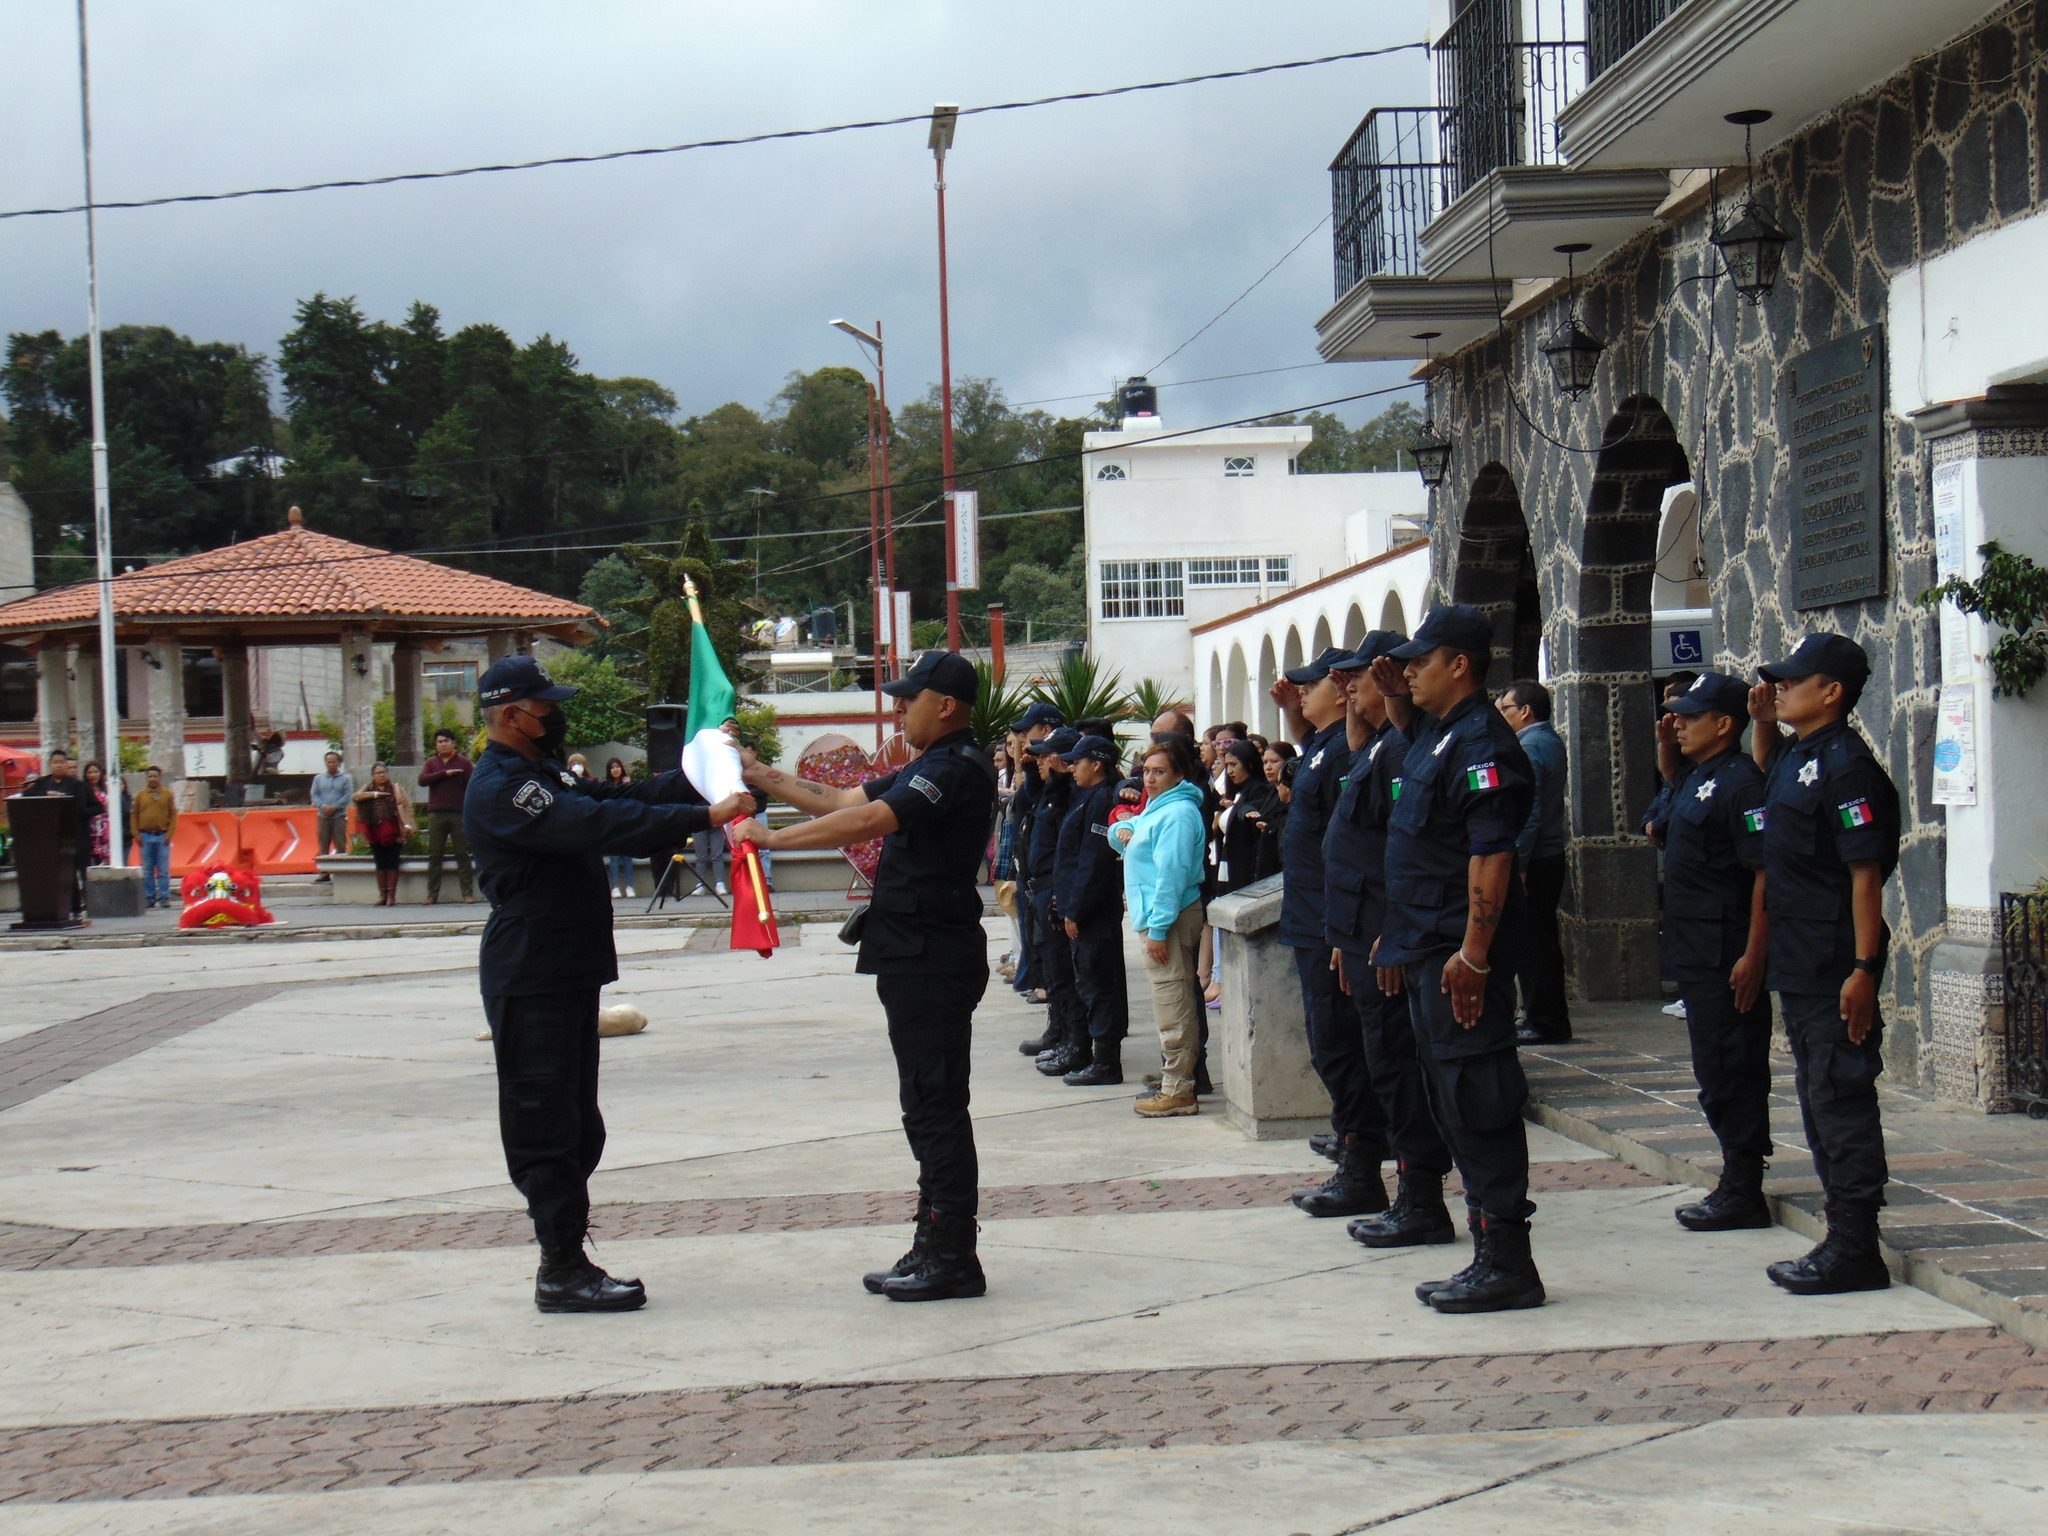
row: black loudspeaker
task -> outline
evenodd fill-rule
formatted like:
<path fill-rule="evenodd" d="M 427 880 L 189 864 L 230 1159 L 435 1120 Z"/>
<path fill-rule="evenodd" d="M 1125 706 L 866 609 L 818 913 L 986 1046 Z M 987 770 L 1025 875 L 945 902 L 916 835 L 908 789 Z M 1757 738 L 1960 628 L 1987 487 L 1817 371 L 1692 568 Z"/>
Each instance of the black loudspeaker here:
<path fill-rule="evenodd" d="M 686 720 L 686 706 L 674 704 L 649 705 L 646 712 L 647 767 L 650 774 L 679 770 Z"/>

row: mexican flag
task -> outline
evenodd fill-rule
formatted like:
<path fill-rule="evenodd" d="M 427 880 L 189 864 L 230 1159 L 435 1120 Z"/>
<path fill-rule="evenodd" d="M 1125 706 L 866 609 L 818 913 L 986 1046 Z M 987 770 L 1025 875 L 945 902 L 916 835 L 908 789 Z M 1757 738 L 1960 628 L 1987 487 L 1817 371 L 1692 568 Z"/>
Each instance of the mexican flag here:
<path fill-rule="evenodd" d="M 722 727 L 736 713 L 737 692 L 725 674 L 702 618 L 694 587 L 686 588 L 692 620 L 690 691 L 686 709 L 682 770 L 707 801 L 714 803 L 745 789 L 737 742 Z M 750 842 L 731 843 L 732 887 L 731 949 L 752 949 L 765 958 L 780 944 L 770 897 L 763 878 L 758 850 Z"/>
<path fill-rule="evenodd" d="M 1488 762 L 1469 769 L 1467 775 L 1468 790 L 1473 791 L 1491 790 L 1500 786 L 1501 780 L 1496 764 Z"/>

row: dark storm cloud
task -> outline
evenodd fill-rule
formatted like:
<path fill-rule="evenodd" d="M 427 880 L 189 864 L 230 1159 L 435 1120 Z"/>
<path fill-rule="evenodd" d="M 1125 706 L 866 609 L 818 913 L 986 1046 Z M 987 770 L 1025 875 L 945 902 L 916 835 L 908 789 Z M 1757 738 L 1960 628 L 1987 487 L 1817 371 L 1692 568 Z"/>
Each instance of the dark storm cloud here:
<path fill-rule="evenodd" d="M 218 3 L 96 0 L 92 12 L 98 193 L 113 199 L 452 166 L 806 126 L 1224 69 L 1412 40 L 1424 27 L 1423 0 L 1156 5 L 907 3 L 589 4 Z M 395 320 L 415 297 L 438 305 L 449 329 L 478 320 L 565 340 L 593 372 L 658 378 L 695 411 L 732 399 L 764 404 L 789 371 L 856 359 L 828 318 L 887 322 L 893 396 L 907 399 L 937 378 L 936 260 L 930 155 L 920 126 L 592 167 L 101 216 L 102 292 L 106 323 L 147 322 L 273 351 L 297 300 L 317 290 L 356 295 L 367 312 Z M 1419 100 L 1426 82 L 1420 54 L 963 122 L 949 167 L 954 373 L 995 376 L 1015 401 L 1092 391 L 1159 361 L 1328 212 L 1327 162 L 1369 107 Z M 0 201 L 13 208 L 78 200 L 76 39 L 69 5 L 13 7 L 0 69 L 0 130 L 12 151 Z M 1314 361 L 1313 322 L 1332 298 L 1327 230 L 1164 372 L 1171 379 Z M 0 222 L 0 331 L 82 328 L 82 230 L 72 217 Z M 1345 366 L 1168 392 L 1163 409 L 1184 425 L 1307 402 L 1392 382 L 1401 370 Z"/>

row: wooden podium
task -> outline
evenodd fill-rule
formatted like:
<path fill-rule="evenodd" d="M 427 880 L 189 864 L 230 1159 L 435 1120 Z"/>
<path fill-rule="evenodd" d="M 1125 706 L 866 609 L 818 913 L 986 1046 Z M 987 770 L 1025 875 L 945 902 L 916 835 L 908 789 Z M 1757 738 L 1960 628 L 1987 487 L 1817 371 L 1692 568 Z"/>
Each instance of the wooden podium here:
<path fill-rule="evenodd" d="M 11 926 L 13 931 L 48 931 L 86 926 L 83 918 L 72 911 L 78 879 L 77 840 L 83 829 L 77 826 L 76 803 L 68 794 L 10 795 L 6 800 L 22 919 Z"/>

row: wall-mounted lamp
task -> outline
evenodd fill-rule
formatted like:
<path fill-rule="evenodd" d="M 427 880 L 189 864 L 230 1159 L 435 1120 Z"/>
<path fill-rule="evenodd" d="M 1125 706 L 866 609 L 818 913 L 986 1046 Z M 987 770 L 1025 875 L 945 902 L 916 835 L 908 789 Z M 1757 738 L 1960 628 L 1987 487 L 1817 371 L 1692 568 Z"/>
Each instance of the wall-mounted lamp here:
<path fill-rule="evenodd" d="M 1552 368 L 1557 389 L 1569 400 L 1577 401 L 1593 388 L 1600 359 L 1607 348 L 1606 342 L 1583 329 L 1576 310 L 1575 285 L 1575 258 L 1591 249 L 1588 243 L 1576 242 L 1556 246 L 1556 251 L 1568 259 L 1566 318 L 1539 348 Z"/>
<path fill-rule="evenodd" d="M 1434 420 L 1432 382 L 1431 345 L 1442 333 L 1433 331 L 1414 334 L 1425 346 L 1425 418 L 1418 436 L 1407 445 L 1408 452 L 1414 458 L 1419 476 L 1426 487 L 1432 490 L 1445 484 L 1454 446 L 1438 429 Z"/>
<path fill-rule="evenodd" d="M 351 658 L 354 671 L 358 677 L 367 677 L 369 673 L 369 660 L 367 654 L 363 652 L 356 652 Z"/>
<path fill-rule="evenodd" d="M 1735 290 L 1755 306 L 1775 287 L 1789 236 L 1755 197 L 1753 129 L 1774 115 L 1765 109 L 1748 109 L 1728 114 L 1725 120 L 1745 130 L 1746 195 L 1734 223 L 1724 229 L 1717 226 L 1709 238 L 1720 254 Z"/>

